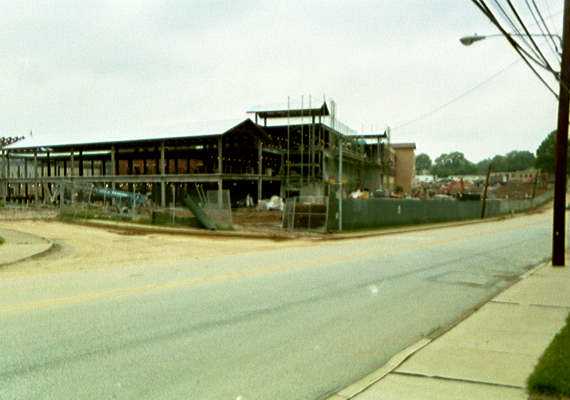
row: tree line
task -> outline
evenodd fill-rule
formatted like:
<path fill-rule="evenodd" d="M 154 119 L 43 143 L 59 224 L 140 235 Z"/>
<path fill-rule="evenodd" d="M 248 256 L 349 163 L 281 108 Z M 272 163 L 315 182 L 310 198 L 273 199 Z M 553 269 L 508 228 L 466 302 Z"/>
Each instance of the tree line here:
<path fill-rule="evenodd" d="M 469 161 L 462 152 L 456 151 L 442 154 L 433 161 L 427 154 L 423 153 L 416 156 L 416 173 L 420 174 L 427 170 L 429 174 L 440 177 L 444 177 L 452 175 L 481 175 L 486 173 L 491 163 L 494 172 L 515 172 L 534 168 L 551 173 L 554 171 L 554 160 L 555 138 L 556 131 L 553 131 L 544 139 L 536 151 L 536 155 L 529 151 L 521 151 L 515 150 L 502 155 L 496 155 L 493 157 L 484 159 L 476 163 Z"/>

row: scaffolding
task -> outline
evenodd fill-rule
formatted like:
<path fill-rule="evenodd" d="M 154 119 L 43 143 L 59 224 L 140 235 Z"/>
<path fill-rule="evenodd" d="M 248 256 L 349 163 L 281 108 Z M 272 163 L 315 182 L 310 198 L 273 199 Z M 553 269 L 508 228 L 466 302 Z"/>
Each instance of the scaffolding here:
<path fill-rule="evenodd" d="M 386 132 L 374 136 L 379 142 L 377 151 L 372 149 L 364 138 L 355 131 L 337 119 L 337 104 L 331 99 L 327 100 L 324 96 L 322 102 L 316 102 L 316 97 L 303 95 L 296 99 L 288 97 L 286 103 L 254 107 L 247 112 L 254 114 L 256 124 L 261 124 L 273 140 L 284 140 L 280 150 L 282 159 L 280 171 L 281 181 L 281 196 L 286 198 L 315 193 L 326 195 L 330 193 L 328 186 L 338 184 L 338 174 L 340 170 L 340 152 L 342 147 L 342 154 L 348 173 L 355 186 L 366 179 L 362 176 L 373 170 L 377 176 L 382 175 L 386 157 L 380 155 L 386 147 Z"/>

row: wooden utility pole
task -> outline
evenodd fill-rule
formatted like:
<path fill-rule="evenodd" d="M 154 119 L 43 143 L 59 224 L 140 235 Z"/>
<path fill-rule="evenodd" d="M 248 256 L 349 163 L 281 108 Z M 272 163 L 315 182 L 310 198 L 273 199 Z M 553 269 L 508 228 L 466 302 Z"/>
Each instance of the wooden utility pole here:
<path fill-rule="evenodd" d="M 338 135 L 339 158 L 338 171 L 338 230 L 342 232 L 343 226 L 342 227 L 343 210 L 342 204 L 343 202 L 343 184 L 342 186 L 343 178 L 343 144 L 342 139 L 340 135 Z"/>
<path fill-rule="evenodd" d="M 562 56 L 560 82 L 558 116 L 555 157 L 555 178 L 554 201 L 553 226 L 552 251 L 552 265 L 560 267 L 565 265 L 565 229 L 567 166 L 568 132 L 569 118 L 570 96 L 569 90 L 570 86 L 570 0 L 565 0 L 564 5 L 564 15 L 562 47 Z"/>
<path fill-rule="evenodd" d="M 492 170 L 492 164 L 489 164 L 488 170 L 487 172 L 485 184 L 483 193 L 481 209 L 481 219 L 485 218 L 486 209 L 486 205 L 488 189 L 490 179 L 490 175 Z"/>
<path fill-rule="evenodd" d="M 533 185 L 532 196 L 532 198 L 533 200 L 536 196 L 537 187 L 538 183 L 539 176 L 542 170 L 538 169 L 535 174 Z"/>

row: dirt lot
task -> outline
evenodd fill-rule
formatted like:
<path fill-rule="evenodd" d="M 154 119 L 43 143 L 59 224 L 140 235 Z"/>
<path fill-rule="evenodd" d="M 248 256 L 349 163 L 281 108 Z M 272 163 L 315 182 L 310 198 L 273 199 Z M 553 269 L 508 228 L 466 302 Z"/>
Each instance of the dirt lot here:
<path fill-rule="evenodd" d="M 0 221 L 1 227 L 30 233 L 47 238 L 56 244 L 55 249 L 45 256 L 2 268 L 0 270 L 1 275 L 11 274 L 46 273 L 80 270 L 117 268 L 134 264 L 159 263 L 164 266 L 185 260 L 192 260 L 271 249 L 278 247 L 307 246 L 312 244 L 301 240 L 282 242 L 267 240 L 252 240 L 236 238 L 212 238 L 158 234 L 148 234 L 126 235 L 104 229 L 44 220 L 22 220 L 20 221 Z"/>

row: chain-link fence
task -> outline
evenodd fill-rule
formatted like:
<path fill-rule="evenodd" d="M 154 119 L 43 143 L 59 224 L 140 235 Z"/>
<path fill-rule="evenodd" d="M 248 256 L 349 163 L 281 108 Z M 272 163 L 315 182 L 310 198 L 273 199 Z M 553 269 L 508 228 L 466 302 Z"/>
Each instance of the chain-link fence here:
<path fill-rule="evenodd" d="M 283 213 L 283 228 L 290 231 L 296 229 L 320 231 L 325 231 L 327 226 L 328 208 L 328 196 L 300 196 L 289 198 L 286 201 Z"/>
<path fill-rule="evenodd" d="M 217 225 L 226 226 L 231 226 L 233 222 L 232 219 L 232 214 L 230 192 L 229 190 L 223 190 L 221 191 L 214 190 L 206 192 L 206 202 L 204 207 L 204 211 Z"/>

